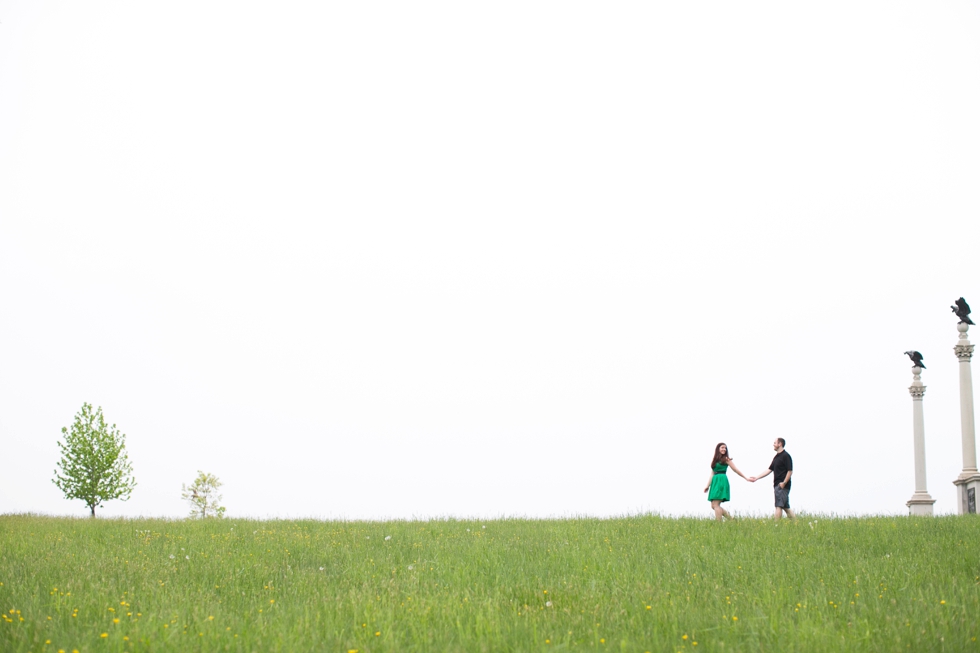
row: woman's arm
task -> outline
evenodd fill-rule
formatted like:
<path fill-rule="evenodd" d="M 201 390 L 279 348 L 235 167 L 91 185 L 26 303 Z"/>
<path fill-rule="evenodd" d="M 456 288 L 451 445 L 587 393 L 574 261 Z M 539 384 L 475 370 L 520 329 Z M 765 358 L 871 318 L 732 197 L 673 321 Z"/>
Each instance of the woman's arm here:
<path fill-rule="evenodd" d="M 704 490 L 705 494 L 709 491 L 710 485 L 714 475 L 713 473 L 709 476 L 707 485 L 706 486 Z"/>
<path fill-rule="evenodd" d="M 735 465 L 730 459 L 727 463 L 732 470 L 741 477 L 746 480 L 748 480 L 748 479 Z"/>

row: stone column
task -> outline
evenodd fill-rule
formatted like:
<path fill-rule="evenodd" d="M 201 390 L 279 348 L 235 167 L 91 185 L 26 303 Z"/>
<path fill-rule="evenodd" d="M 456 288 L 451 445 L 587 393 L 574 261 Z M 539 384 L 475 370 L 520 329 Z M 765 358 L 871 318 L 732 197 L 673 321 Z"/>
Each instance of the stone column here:
<path fill-rule="evenodd" d="M 968 324 L 961 322 L 957 326 L 960 336 L 954 350 L 959 362 L 961 422 L 963 461 L 963 471 L 953 483 L 957 486 L 958 502 L 958 514 L 976 513 L 977 496 L 980 492 L 980 475 L 977 468 L 971 363 L 974 346 L 968 340 Z"/>
<path fill-rule="evenodd" d="M 913 404 L 914 464 L 915 462 L 915 492 L 907 503 L 910 515 L 915 516 L 933 516 L 933 505 L 935 501 L 928 493 L 926 487 L 926 473 L 923 408 L 923 399 L 926 389 L 921 380 L 922 367 L 912 366 L 913 382 L 909 389 Z"/>

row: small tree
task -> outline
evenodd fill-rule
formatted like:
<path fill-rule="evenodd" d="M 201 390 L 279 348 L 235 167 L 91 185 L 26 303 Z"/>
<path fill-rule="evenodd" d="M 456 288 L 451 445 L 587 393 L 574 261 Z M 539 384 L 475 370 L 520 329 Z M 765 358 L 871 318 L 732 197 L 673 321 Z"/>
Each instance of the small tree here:
<path fill-rule="evenodd" d="M 212 517 L 222 517 L 226 509 L 218 504 L 224 498 L 217 491 L 223 484 L 214 474 L 207 474 L 199 470 L 198 476 L 190 486 L 182 485 L 182 499 L 190 502 L 191 506 L 190 516 L 203 518 Z"/>
<path fill-rule="evenodd" d="M 100 407 L 93 412 L 90 404 L 85 403 L 76 415 L 70 431 L 64 426 L 61 431 L 65 442 L 58 442 L 62 457 L 55 472 L 53 483 L 61 489 L 67 499 L 82 499 L 95 518 L 95 507 L 101 507 L 105 501 L 116 499 L 128 500 L 136 483 L 132 475 L 132 468 L 125 450 L 125 435 L 118 430 L 115 424 L 107 426 Z"/>

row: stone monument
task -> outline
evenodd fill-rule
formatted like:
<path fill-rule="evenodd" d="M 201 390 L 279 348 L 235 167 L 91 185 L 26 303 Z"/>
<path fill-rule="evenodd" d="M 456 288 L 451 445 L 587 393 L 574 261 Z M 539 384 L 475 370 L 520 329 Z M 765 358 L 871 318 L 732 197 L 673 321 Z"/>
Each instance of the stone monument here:
<path fill-rule="evenodd" d="M 977 514 L 977 496 L 980 492 L 980 473 L 977 468 L 971 363 L 974 346 L 968 341 L 968 329 L 972 322 L 969 317 L 970 310 L 964 299 L 960 298 L 952 309 L 961 319 L 957 326 L 960 338 L 954 348 L 959 364 L 961 423 L 963 462 L 963 470 L 953 483 L 957 488 L 958 514 Z"/>
<path fill-rule="evenodd" d="M 921 380 L 921 373 L 924 367 L 920 367 L 922 356 L 917 352 L 906 352 L 917 364 L 912 368 L 913 380 L 909 390 L 912 397 L 913 407 L 914 460 L 915 468 L 915 492 L 907 503 L 910 516 L 932 516 L 934 500 L 927 491 L 926 480 L 923 404 L 923 399 L 926 389 Z"/>

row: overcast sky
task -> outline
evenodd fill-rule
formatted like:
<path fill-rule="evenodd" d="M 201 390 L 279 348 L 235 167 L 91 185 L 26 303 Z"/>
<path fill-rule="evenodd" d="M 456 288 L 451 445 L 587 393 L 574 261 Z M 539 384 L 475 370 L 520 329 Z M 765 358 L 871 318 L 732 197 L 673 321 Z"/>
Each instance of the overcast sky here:
<path fill-rule="evenodd" d="M 138 484 L 130 501 L 106 503 L 102 516 L 183 516 L 180 488 L 202 470 L 221 477 L 229 516 L 367 518 L 617 515 L 653 512 L 710 516 L 704 490 L 714 444 L 725 441 L 746 476 L 766 470 L 778 435 L 795 460 L 792 506 L 803 513 L 903 514 L 914 489 L 910 363 L 902 351 L 922 351 L 928 488 L 940 513 L 956 511 L 953 481 L 962 468 L 955 324 L 949 305 L 961 294 L 980 307 L 980 4 L 969 2 L 225 2 L 0 2 L 0 513 L 87 514 L 52 484 L 61 430 L 87 401 L 123 430 Z M 750 485 L 731 474 L 734 512 L 770 514 L 771 479 Z"/>

